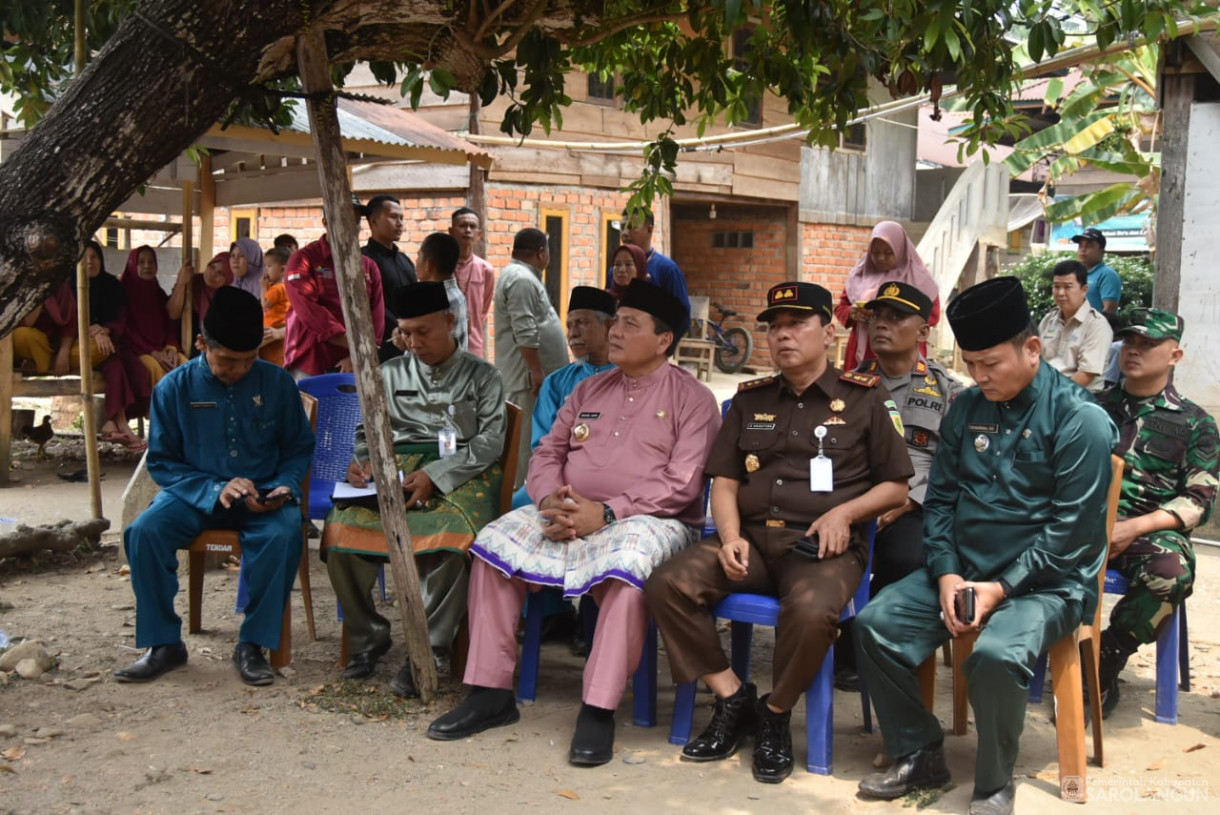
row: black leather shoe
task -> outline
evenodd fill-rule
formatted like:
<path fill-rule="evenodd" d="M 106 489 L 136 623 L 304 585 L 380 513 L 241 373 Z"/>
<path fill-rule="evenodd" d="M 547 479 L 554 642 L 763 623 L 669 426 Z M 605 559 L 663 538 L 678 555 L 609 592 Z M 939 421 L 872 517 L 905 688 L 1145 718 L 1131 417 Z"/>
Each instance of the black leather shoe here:
<path fill-rule="evenodd" d="M 730 757 L 736 753 L 748 735 L 754 732 L 757 715 L 757 698 L 755 685 L 746 682 L 730 697 L 716 700 L 710 722 L 702 733 L 683 748 L 681 758 L 686 761 L 701 762 L 720 760 Z"/>
<path fill-rule="evenodd" d="M 414 682 L 410 663 L 408 660 L 389 683 L 392 691 L 395 695 L 404 698 L 414 698 L 419 696 L 417 688 Z"/>
<path fill-rule="evenodd" d="M 147 682 L 157 678 L 167 672 L 186 666 L 188 653 L 183 641 L 172 644 L 154 646 L 150 648 L 136 661 L 127 667 L 114 672 L 115 681 L 128 683 Z"/>
<path fill-rule="evenodd" d="M 969 815 L 1010 815 L 1014 812 L 1015 790 L 1015 783 L 1010 780 L 1005 786 L 990 794 L 981 794 L 976 791 L 972 798 L 969 808 Z"/>
<path fill-rule="evenodd" d="M 614 711 L 582 703 L 569 753 L 569 762 L 574 765 L 587 766 L 598 766 L 610 762 L 613 757 L 614 734 L 615 730 Z"/>
<path fill-rule="evenodd" d="M 255 643 L 239 642 L 235 647 L 232 657 L 232 661 L 244 683 L 255 686 L 263 686 L 272 684 L 274 680 L 274 672 L 264 656 L 262 648 Z"/>
<path fill-rule="evenodd" d="M 425 734 L 433 740 L 456 740 L 465 738 L 491 728 L 512 724 L 520 720 L 513 690 L 474 686 L 470 693 L 456 708 L 433 721 Z"/>
<path fill-rule="evenodd" d="M 861 685 L 858 673 L 855 669 L 848 667 L 836 667 L 834 677 L 834 688 L 839 691 L 860 693 L 861 689 Z"/>
<path fill-rule="evenodd" d="M 900 798 L 917 789 L 942 787 L 951 779 L 945 762 L 943 746 L 938 744 L 899 758 L 885 773 L 873 773 L 866 776 L 858 783 L 859 792 L 867 796 L 888 800 Z"/>
<path fill-rule="evenodd" d="M 372 675 L 380 658 L 384 656 L 390 649 L 392 643 L 387 642 L 372 649 L 352 655 L 341 675 L 341 679 L 363 679 Z"/>
<path fill-rule="evenodd" d="M 759 700 L 757 707 L 758 730 L 753 758 L 753 776 L 755 780 L 764 783 L 780 783 L 792 773 L 794 762 L 790 728 L 791 712 L 773 713 L 767 705 L 769 694 Z"/>

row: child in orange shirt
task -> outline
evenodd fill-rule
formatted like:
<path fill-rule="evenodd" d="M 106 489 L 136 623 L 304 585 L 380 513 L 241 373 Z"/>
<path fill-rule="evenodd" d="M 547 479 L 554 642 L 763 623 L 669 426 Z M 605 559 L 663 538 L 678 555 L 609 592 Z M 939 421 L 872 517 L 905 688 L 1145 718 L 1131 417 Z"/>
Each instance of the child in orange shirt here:
<path fill-rule="evenodd" d="M 264 317 L 264 335 L 259 354 L 260 358 L 281 366 L 284 364 L 284 339 L 287 314 L 291 308 L 283 281 L 285 268 L 289 255 L 286 249 L 277 247 L 264 253 L 264 274 L 261 281 L 263 291 L 262 298 Z"/>

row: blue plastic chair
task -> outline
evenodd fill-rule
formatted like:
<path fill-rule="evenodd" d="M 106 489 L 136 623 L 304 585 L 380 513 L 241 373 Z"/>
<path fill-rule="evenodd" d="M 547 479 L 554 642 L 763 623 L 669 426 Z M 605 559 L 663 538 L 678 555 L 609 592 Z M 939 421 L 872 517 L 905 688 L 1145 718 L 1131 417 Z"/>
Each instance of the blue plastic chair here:
<path fill-rule="evenodd" d="M 810 773 L 832 775 L 833 740 L 834 648 L 832 643 L 817 674 L 805 693 L 807 768 Z M 731 620 L 731 663 L 735 672 L 742 681 L 748 681 L 750 672 L 753 625 L 776 626 L 780 610 L 779 599 L 764 595 L 737 593 L 726 596 L 714 610 L 715 617 Z M 690 740 L 695 703 L 696 681 L 677 685 L 674 708 L 674 716 L 669 739 L 671 744 L 684 745 Z M 872 552 L 876 527 L 875 520 L 866 527 L 869 557 L 860 585 L 841 613 L 840 622 L 852 618 L 868 603 Z M 867 731 L 872 732 L 872 716 L 867 688 L 861 687 L 861 697 L 864 725 Z"/>
<path fill-rule="evenodd" d="M 716 534 L 717 530 L 711 513 L 710 500 L 711 479 L 709 477 L 705 486 L 704 496 L 705 512 L 705 520 L 702 532 L 702 538 L 706 538 Z M 724 400 L 721 404 L 722 420 L 726 417 L 732 401 L 732 398 Z"/>
<path fill-rule="evenodd" d="M 1190 692 L 1188 632 L 1185 601 L 1176 608 L 1157 640 L 1157 654 L 1155 718 L 1157 722 L 1176 725 L 1178 721 L 1178 691 Z M 1047 663 L 1047 655 L 1043 654 L 1036 665 L 1030 685 L 1029 700 L 1035 704 L 1042 701 Z M 1115 570 L 1106 570 L 1104 592 L 1112 594 L 1126 594 L 1130 582 Z"/>
<path fill-rule="evenodd" d="M 657 629 L 654 622 L 649 619 L 640 663 L 632 679 L 633 703 L 633 724 L 642 727 L 651 727 L 656 725 L 658 652 L 657 647 Z M 541 651 L 542 630 L 544 617 L 543 604 L 539 602 L 529 602 L 526 607 L 526 616 L 517 694 L 518 702 L 536 700 Z M 581 618 L 586 642 L 591 648 L 595 634 L 597 616 L 596 605 L 590 596 L 584 596 L 581 605 Z"/>
<path fill-rule="evenodd" d="M 345 480 L 354 447 L 355 428 L 361 420 L 361 409 L 353 373 L 334 373 L 305 378 L 298 382 L 299 389 L 318 400 L 318 424 L 315 449 L 311 472 L 313 486 L 307 516 L 314 521 L 324 519 L 332 506 L 330 498 L 336 482 Z"/>

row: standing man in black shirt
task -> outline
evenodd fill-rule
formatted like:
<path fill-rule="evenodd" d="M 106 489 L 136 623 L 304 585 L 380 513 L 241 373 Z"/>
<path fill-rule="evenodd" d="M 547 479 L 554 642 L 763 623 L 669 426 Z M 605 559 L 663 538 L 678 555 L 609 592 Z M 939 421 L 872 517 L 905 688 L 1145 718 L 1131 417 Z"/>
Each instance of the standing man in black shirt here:
<path fill-rule="evenodd" d="M 384 362 L 389 359 L 401 355 L 402 351 L 392 341 L 398 318 L 390 310 L 390 303 L 394 302 L 393 292 L 399 288 L 417 283 L 417 276 L 414 264 L 408 256 L 400 252 L 395 242 L 400 238 L 403 230 L 403 215 L 399 200 L 394 195 L 380 194 L 372 197 L 363 209 L 371 230 L 371 236 L 361 253 L 374 261 L 381 273 L 383 295 L 385 299 L 385 328 L 379 352 L 379 361 Z"/>

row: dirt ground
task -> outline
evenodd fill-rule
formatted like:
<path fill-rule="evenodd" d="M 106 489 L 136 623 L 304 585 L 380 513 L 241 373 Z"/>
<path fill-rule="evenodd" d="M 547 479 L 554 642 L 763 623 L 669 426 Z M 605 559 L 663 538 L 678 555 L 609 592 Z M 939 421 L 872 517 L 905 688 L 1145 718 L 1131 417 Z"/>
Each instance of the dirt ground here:
<path fill-rule="evenodd" d="M 134 600 L 111 533 L 100 554 L 0 562 L 0 626 L 12 639 L 38 639 L 59 660 L 56 668 L 34 681 L 0 673 L 0 813 L 313 813 L 383 811 L 604 811 L 743 813 L 891 811 L 922 803 L 932 812 L 964 813 L 970 797 L 975 735 L 945 739 L 956 786 L 935 800 L 877 803 L 856 798 L 856 785 L 881 749 L 879 735 L 864 733 L 858 696 L 836 693 L 834 776 L 815 776 L 804 771 L 803 705 L 793 718 L 798 770 L 781 786 L 759 785 L 750 777 L 748 750 L 719 765 L 685 765 L 667 739 L 673 697 L 663 656 L 657 728 L 631 727 L 629 696 L 620 707 L 615 760 L 600 769 L 571 768 L 565 758 L 580 697 L 580 662 L 562 642 L 544 646 L 538 703 L 523 706 L 521 722 L 456 743 L 431 742 L 422 735 L 430 720 L 456 702 L 462 687 L 444 677 L 441 697 L 429 707 L 394 700 L 386 685 L 405 656 L 396 646 L 370 683 L 337 683 L 339 629 L 325 571 L 315 559 L 312 572 L 318 641 L 308 640 L 299 590 L 293 595 L 294 663 L 271 688 L 250 689 L 240 682 L 228 661 L 240 620 L 232 611 L 237 571 L 211 570 L 205 578 L 204 634 L 187 636 L 190 666 L 147 686 L 116 685 L 110 672 L 134 659 Z M 1217 631 L 1220 549 L 1201 548 L 1196 594 L 1189 603 L 1193 690 L 1181 696 L 1181 724 L 1159 725 L 1152 717 L 1155 647 L 1146 648 L 1126 671 L 1122 705 L 1106 723 L 1106 768 L 1090 768 L 1090 790 L 1117 803 L 1092 802 L 1104 812 L 1215 812 L 1220 795 L 1220 635 Z M 0 517 L 33 524 L 88 517 L 85 485 L 64 483 L 54 473 L 79 467 L 73 443 L 56 441 L 48 463 L 33 463 L 26 442 L 17 442 L 17 485 L 0 490 Z M 1017 771 L 1019 811 L 1068 811 L 1073 805 L 1058 800 L 1055 745 L 1049 703 L 1029 707 Z M 135 457 L 110 449 L 104 457 L 104 508 L 114 519 Z M 755 645 L 755 672 L 764 690 L 769 684 L 771 637 L 761 629 Z M 950 716 L 949 673 L 941 666 L 936 710 L 946 724 Z M 696 729 L 706 721 L 711 700 L 701 694 Z"/>

